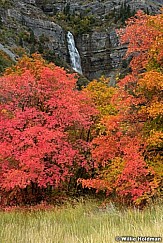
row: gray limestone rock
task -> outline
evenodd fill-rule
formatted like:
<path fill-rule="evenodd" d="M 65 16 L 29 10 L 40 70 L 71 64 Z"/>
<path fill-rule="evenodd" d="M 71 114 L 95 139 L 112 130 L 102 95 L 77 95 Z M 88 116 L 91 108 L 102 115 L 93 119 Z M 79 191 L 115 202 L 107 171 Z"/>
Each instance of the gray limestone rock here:
<path fill-rule="evenodd" d="M 4 8 L 0 8 L 1 23 L 6 27 L 5 31 L 9 31 L 13 32 L 12 36 L 3 38 L 3 44 L 7 44 L 11 50 L 18 45 L 18 36 L 20 32 L 27 31 L 25 32 L 33 31 L 36 41 L 36 48 L 38 40 L 43 36 L 47 37 L 43 44 L 43 48 L 50 51 L 65 62 L 70 62 L 66 39 L 67 29 L 59 22 L 55 23 L 51 18 L 52 14 L 54 18 L 56 14 L 63 11 L 67 5 L 70 13 L 87 16 L 92 15 L 95 17 L 95 23 L 91 30 L 86 33 L 82 33 L 75 37 L 75 42 L 81 57 L 83 73 L 87 78 L 92 79 L 100 77 L 102 75 L 110 76 L 113 84 L 115 75 L 122 68 L 123 58 L 126 52 L 127 46 L 121 46 L 115 31 L 116 24 L 112 22 L 112 14 L 120 9 L 124 1 L 120 0 L 95 0 L 91 1 L 81 0 L 13 0 L 10 7 Z M 163 4 L 163 0 L 157 0 L 153 1 L 147 0 L 126 0 L 126 4 L 128 4 L 131 9 L 139 10 L 137 9 L 147 10 L 151 13 L 157 13 Z M 23 46 L 29 53 L 30 46 L 27 42 L 21 41 Z M 4 32 L 0 28 L 0 35 Z M 104 25 L 110 24 L 109 27 Z M 96 26 L 96 22 L 98 22 L 98 26 Z M 14 33 L 15 31 L 15 36 L 13 39 Z M 106 17 L 109 18 L 107 21 Z"/>

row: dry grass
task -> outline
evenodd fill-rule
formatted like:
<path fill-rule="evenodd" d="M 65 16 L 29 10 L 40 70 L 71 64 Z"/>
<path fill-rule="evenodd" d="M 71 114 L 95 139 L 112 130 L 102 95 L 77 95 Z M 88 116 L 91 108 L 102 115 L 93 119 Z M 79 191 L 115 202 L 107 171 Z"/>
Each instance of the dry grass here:
<path fill-rule="evenodd" d="M 120 211 L 111 204 L 104 210 L 100 210 L 95 202 L 89 201 L 87 204 L 79 203 L 74 207 L 70 206 L 66 206 L 62 209 L 58 208 L 48 211 L 22 212 L 21 211 L 9 212 L 0 212 L 0 243 L 80 243 L 115 243 L 115 236 L 156 236 L 161 236 L 163 231 L 163 209 L 160 204 L 154 205 L 142 211 L 134 209 Z"/>

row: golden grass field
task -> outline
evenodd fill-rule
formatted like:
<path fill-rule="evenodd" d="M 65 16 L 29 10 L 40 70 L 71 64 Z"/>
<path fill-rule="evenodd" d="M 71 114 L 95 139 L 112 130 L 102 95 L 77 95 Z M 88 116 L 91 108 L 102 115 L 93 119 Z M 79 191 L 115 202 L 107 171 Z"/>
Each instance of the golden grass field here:
<path fill-rule="evenodd" d="M 128 209 L 118 210 L 113 204 L 109 204 L 105 209 L 99 209 L 97 202 L 91 200 L 85 203 L 80 202 L 75 204 L 75 206 L 67 205 L 60 207 L 55 207 L 49 210 L 26 211 L 22 210 L 0 212 L 0 243 L 112 243 L 116 242 L 115 237 L 118 236 L 131 236 L 135 237 L 140 236 L 148 236 L 161 237 L 163 234 L 163 208 L 160 202 L 141 211 L 137 209 Z"/>

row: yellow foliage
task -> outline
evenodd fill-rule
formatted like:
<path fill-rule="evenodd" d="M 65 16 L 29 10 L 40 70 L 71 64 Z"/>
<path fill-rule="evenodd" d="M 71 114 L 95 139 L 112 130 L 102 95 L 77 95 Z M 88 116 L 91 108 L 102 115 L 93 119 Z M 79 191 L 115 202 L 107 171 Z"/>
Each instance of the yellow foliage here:
<path fill-rule="evenodd" d="M 163 103 L 156 101 L 158 102 L 153 103 L 155 102 L 151 103 L 151 104 L 146 110 L 150 117 L 156 118 L 157 116 L 162 115 L 163 115 Z"/>
<path fill-rule="evenodd" d="M 108 79 L 102 76 L 99 80 L 100 81 L 94 80 L 91 82 L 89 84 L 85 89 L 86 93 L 87 91 L 89 95 L 93 101 L 96 107 L 100 112 L 101 116 L 104 116 L 110 114 L 115 114 L 115 109 L 110 103 L 112 97 L 115 92 L 115 88 L 111 87 L 108 86 Z"/>
<path fill-rule="evenodd" d="M 140 78 L 138 83 L 141 88 L 144 88 L 148 90 L 149 91 L 155 90 L 153 91 L 159 90 L 159 91 L 163 90 L 163 74 L 162 74 L 159 72 L 152 70 L 150 71 L 145 73 L 142 77 L 143 78 Z"/>
<path fill-rule="evenodd" d="M 163 132 L 161 131 L 152 131 L 148 139 L 147 138 L 147 143 L 150 147 L 151 146 L 163 147 Z"/>
<path fill-rule="evenodd" d="M 50 63 L 51 64 L 46 63 L 46 62 L 42 57 L 40 54 L 35 53 L 31 55 L 33 56 L 32 57 L 24 56 L 18 61 L 17 65 L 7 69 L 6 68 L 5 75 L 13 74 L 12 75 L 22 74 L 22 72 L 26 69 L 30 70 L 32 74 L 36 77 L 39 77 L 42 69 L 47 66 L 51 68 L 55 67 L 54 66 L 54 64 Z"/>
<path fill-rule="evenodd" d="M 110 165 L 108 162 L 108 167 L 103 169 L 103 172 L 102 170 L 101 175 L 102 179 L 106 180 L 109 183 L 110 187 L 113 187 L 118 177 L 122 172 L 124 168 L 125 163 L 122 158 L 118 157 L 116 157 L 111 161 Z"/>
<path fill-rule="evenodd" d="M 104 124 L 104 119 L 108 120 L 107 119 L 109 115 L 111 115 L 116 114 L 116 110 L 114 106 L 111 103 L 111 98 L 112 98 L 114 94 L 116 89 L 113 87 L 108 87 L 109 79 L 103 76 L 98 80 L 94 80 L 88 84 L 88 85 L 84 90 L 91 99 L 99 112 L 95 125 L 92 132 L 95 137 L 98 135 L 101 135 L 105 133 L 106 131 L 106 127 Z"/>

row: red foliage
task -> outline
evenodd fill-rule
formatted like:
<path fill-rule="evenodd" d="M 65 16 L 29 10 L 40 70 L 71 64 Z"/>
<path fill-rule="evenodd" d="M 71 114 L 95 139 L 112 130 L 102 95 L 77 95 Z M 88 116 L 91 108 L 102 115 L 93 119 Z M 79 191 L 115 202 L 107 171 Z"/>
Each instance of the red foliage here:
<path fill-rule="evenodd" d="M 143 157 L 140 151 L 141 151 L 140 145 L 140 141 L 136 141 L 136 139 L 130 139 L 124 148 L 124 156 L 125 164 L 124 168 L 122 172 L 117 179 L 115 187 L 118 194 L 124 197 L 129 201 L 135 201 L 141 197 L 147 195 L 152 195 L 156 185 L 153 182 L 154 172 L 149 168 L 145 162 Z"/>
<path fill-rule="evenodd" d="M 133 58 L 130 64 L 131 67 L 133 72 L 135 73 L 139 72 L 147 65 L 148 61 L 149 54 L 148 51 L 153 45 L 154 41 L 155 41 L 159 34 L 159 30 L 156 29 L 155 26 L 151 26 L 148 21 L 152 18 L 151 17 L 145 14 L 141 10 L 137 12 L 135 16 L 130 18 L 126 21 L 127 27 L 118 31 L 117 31 L 121 38 L 121 43 L 123 44 L 127 43 L 128 45 L 128 49 L 126 54 L 126 58 L 132 54 Z"/>
<path fill-rule="evenodd" d="M 161 14 L 157 16 L 148 16 L 139 11 L 136 15 L 128 20 L 126 28 L 119 31 L 120 37 L 123 44 L 128 44 L 128 48 L 126 56 L 133 56 L 130 65 L 132 72 L 118 82 L 118 87 L 111 100 L 111 104 L 118 111 L 112 115 L 105 116 L 101 121 L 106 128 L 104 135 L 93 139 L 92 144 L 92 154 L 97 170 L 96 178 L 87 180 L 81 180 L 82 185 L 89 188 L 91 187 L 99 190 L 103 190 L 109 193 L 112 193 L 125 202 L 138 204 L 143 203 L 155 194 L 159 186 L 160 180 L 156 174 L 147 162 L 144 153 L 149 159 L 148 150 L 149 144 L 156 147 L 154 154 L 161 159 L 160 146 L 160 142 L 162 134 L 160 125 L 162 117 L 161 101 L 162 77 L 161 70 L 162 72 L 161 62 L 162 58 L 161 54 L 162 40 L 162 29 L 161 24 L 163 19 Z M 146 124 L 150 125 L 149 129 L 150 139 L 146 139 L 146 129 Z M 155 139 L 155 143 L 151 143 L 151 139 Z"/>
<path fill-rule="evenodd" d="M 84 93 L 80 92 L 75 88 L 76 80 L 73 74 L 68 74 L 61 68 L 54 66 L 41 66 L 39 76 L 31 73 L 33 71 L 26 68 L 21 69 L 20 75 L 15 73 L 7 74 L 0 78 L 0 169 L 0 186 L 1 190 L 8 191 L 18 188 L 25 188 L 32 183 L 36 184 L 40 187 L 46 187 L 50 185 L 57 187 L 61 186 L 63 182 L 68 181 L 79 166 L 86 166 L 78 149 L 74 148 L 72 143 L 69 139 L 69 130 L 73 130 L 88 129 L 92 123 L 91 117 L 95 114 L 95 109 L 90 105 L 90 101 Z"/>

